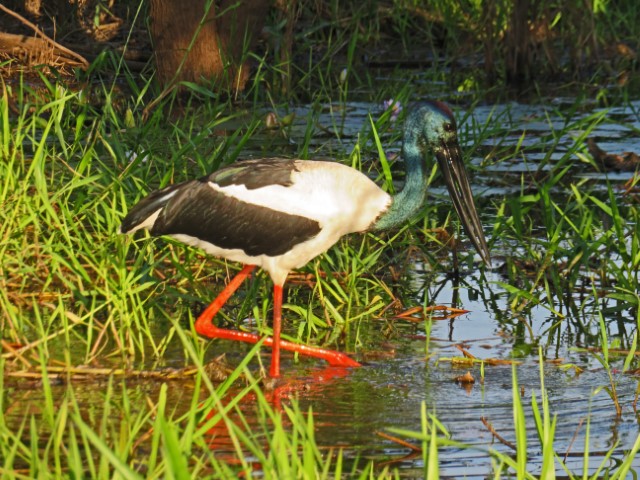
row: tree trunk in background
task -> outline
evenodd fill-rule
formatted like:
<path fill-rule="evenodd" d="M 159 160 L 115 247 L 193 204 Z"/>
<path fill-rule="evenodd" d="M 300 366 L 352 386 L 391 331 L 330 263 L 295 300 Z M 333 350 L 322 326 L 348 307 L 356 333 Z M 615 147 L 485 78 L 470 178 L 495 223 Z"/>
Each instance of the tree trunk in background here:
<path fill-rule="evenodd" d="M 210 0 L 190 0 L 186 3 L 169 0 L 151 0 L 151 33 L 159 82 L 165 87 L 184 81 L 206 84 L 215 83 L 217 88 L 239 91 L 243 89 L 249 76 L 249 67 L 243 59 L 246 52 L 255 44 L 264 24 L 270 0 L 224 0 L 217 2 Z"/>
<path fill-rule="evenodd" d="M 524 83 L 531 79 L 532 55 L 532 45 L 530 25 L 532 8 L 531 0 L 515 0 L 513 8 L 505 36 L 506 43 L 505 62 L 507 82 L 513 85 L 519 85 Z"/>
<path fill-rule="evenodd" d="M 516 86 L 528 86 L 533 79 L 541 77 L 549 78 L 559 72 L 559 64 L 553 43 L 556 37 L 551 27 L 551 22 L 555 15 L 555 10 L 549 7 L 548 3 L 541 0 L 514 0 L 509 20 L 509 24 L 505 33 L 505 66 L 507 83 Z M 567 22 L 571 22 L 573 8 L 568 3 L 561 17 Z M 589 19 L 588 13 L 576 3 L 580 18 Z M 574 29 L 582 22 L 574 22 Z"/>

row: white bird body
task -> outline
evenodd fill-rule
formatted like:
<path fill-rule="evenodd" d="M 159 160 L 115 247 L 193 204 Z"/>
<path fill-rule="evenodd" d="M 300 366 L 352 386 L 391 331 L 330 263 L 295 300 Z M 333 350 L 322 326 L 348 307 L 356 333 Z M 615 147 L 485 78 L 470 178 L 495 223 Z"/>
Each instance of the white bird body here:
<path fill-rule="evenodd" d="M 405 187 L 393 198 L 360 171 L 335 162 L 271 159 L 251 160 L 231 165 L 200 179 L 183 182 L 152 193 L 137 204 L 123 220 L 120 231 L 127 234 L 146 227 L 153 235 L 168 235 L 213 255 L 246 264 L 242 270 L 199 317 L 195 324 L 196 332 L 211 338 L 223 338 L 255 343 L 260 340 L 257 335 L 216 327 L 212 320 L 216 313 L 257 265 L 268 272 L 274 283 L 274 306 L 273 337 L 263 342 L 273 347 L 270 375 L 276 378 L 280 373 L 280 347 L 318 357 L 340 366 L 359 366 L 357 362 L 338 352 L 286 342 L 280 339 L 282 288 L 289 272 L 304 265 L 336 243 L 343 236 L 351 233 L 392 228 L 401 225 L 419 212 L 426 200 L 428 175 L 426 165 L 435 156 L 440 166 L 456 210 L 472 241 L 485 262 L 490 263 L 489 251 L 474 204 L 459 145 L 453 115 L 445 104 L 434 102 L 419 105 L 408 115 L 404 131 L 403 156 L 406 173 Z"/>
<path fill-rule="evenodd" d="M 213 182 L 208 182 L 211 188 L 246 203 L 260 206 L 276 211 L 307 218 L 318 222 L 321 230 L 318 234 L 294 246 L 282 255 L 249 255 L 241 249 L 224 249 L 184 234 L 170 235 L 187 244 L 201 248 L 211 255 L 259 267 L 268 272 L 274 283 L 282 285 L 290 271 L 301 267 L 320 254 L 325 252 L 344 235 L 365 231 L 389 206 L 391 198 L 363 173 L 336 162 L 294 160 L 295 168 L 291 176 L 292 186 L 270 185 L 254 189 L 247 189 L 245 185 L 231 185 L 222 187 Z"/>
<path fill-rule="evenodd" d="M 391 203 L 391 197 L 364 174 L 352 168 L 336 162 L 320 161 L 293 160 L 294 169 L 291 174 L 291 185 L 269 185 L 259 188 L 247 189 L 245 185 L 231 185 L 223 187 L 210 183 L 213 188 L 239 200 L 255 205 L 260 205 L 273 210 L 300 216 L 318 221 L 323 228 L 333 229 L 338 228 L 344 234 L 365 231 Z"/>
<path fill-rule="evenodd" d="M 257 165 L 286 169 L 290 176 L 288 181 L 251 188 L 242 183 L 221 184 L 215 181 L 216 175 L 209 176 L 205 184 L 212 190 L 219 193 L 228 199 L 236 199 L 238 205 L 249 205 L 288 215 L 295 223 L 295 217 L 303 218 L 317 223 L 319 230 L 301 242 L 293 245 L 285 252 L 274 255 L 266 253 L 252 254 L 241 248 L 223 247 L 194 235 L 183 233 L 167 233 L 172 237 L 186 244 L 200 248 L 211 255 L 263 268 L 269 273 L 274 283 L 282 285 L 290 271 L 301 267 L 318 255 L 325 252 L 343 236 L 352 233 L 366 231 L 391 204 L 392 198 L 364 174 L 352 168 L 335 162 L 273 159 L 263 159 L 255 161 L 240 162 L 233 167 L 253 168 Z M 156 201 L 157 208 L 135 226 L 125 231 L 129 233 L 144 227 L 153 231 L 157 220 L 165 206 L 178 196 L 180 189 L 179 184 Z M 191 188 L 191 182 L 184 182 L 184 188 Z"/>

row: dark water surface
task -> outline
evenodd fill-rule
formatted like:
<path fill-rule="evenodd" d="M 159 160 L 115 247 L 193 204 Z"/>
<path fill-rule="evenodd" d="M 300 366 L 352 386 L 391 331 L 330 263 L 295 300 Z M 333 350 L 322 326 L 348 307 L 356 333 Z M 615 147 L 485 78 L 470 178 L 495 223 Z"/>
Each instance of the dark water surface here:
<path fill-rule="evenodd" d="M 441 475 L 456 478 L 485 478 L 492 470 L 490 458 L 485 451 L 488 446 L 506 454 L 513 454 L 512 450 L 495 439 L 482 422 L 485 417 L 502 437 L 515 444 L 513 412 L 512 367 L 508 365 L 485 366 L 483 383 L 479 366 L 456 367 L 444 359 L 461 355 L 452 344 L 463 344 L 478 358 L 511 358 L 515 339 L 504 332 L 482 302 L 465 299 L 461 303 L 472 312 L 455 320 L 436 323 L 432 331 L 433 340 L 430 345 L 434 358 L 425 361 L 424 340 L 411 340 L 420 331 L 411 325 L 406 336 L 394 341 L 396 356 L 372 362 L 344 377 L 313 385 L 311 391 L 299 397 L 302 408 L 312 406 L 319 426 L 316 438 L 320 444 L 346 446 L 379 462 L 394 460 L 408 477 L 422 477 L 421 458 L 402 460 L 410 451 L 374 434 L 392 427 L 421 432 L 421 403 L 425 403 L 428 412 L 434 413 L 455 440 L 480 447 L 485 450 L 465 450 L 446 448 L 440 449 Z M 622 418 L 618 418 L 612 401 L 605 391 L 597 391 L 608 384 L 608 376 L 592 359 L 569 351 L 566 345 L 560 348 L 561 357 L 553 355 L 554 349 L 547 349 L 547 359 L 562 358 L 564 363 L 574 362 L 588 368 L 578 376 L 547 361 L 544 367 L 544 380 L 549 399 L 551 413 L 558 416 L 554 446 L 559 454 L 567 453 L 566 465 L 576 474 L 582 471 L 586 426 L 590 422 L 590 472 L 594 471 L 614 444 L 622 451 L 632 445 L 640 431 L 634 405 L 638 379 L 617 375 L 619 400 L 623 408 Z M 532 394 L 540 401 L 540 376 L 537 355 L 523 355 L 517 374 L 528 426 L 529 470 L 533 473 L 541 463 L 542 456 L 530 405 Z M 461 386 L 453 379 L 470 370 L 477 381 L 470 387 Z M 547 318 L 542 314 L 532 320 L 536 336 L 546 329 Z M 450 302 L 450 293 L 445 289 L 435 303 Z"/>

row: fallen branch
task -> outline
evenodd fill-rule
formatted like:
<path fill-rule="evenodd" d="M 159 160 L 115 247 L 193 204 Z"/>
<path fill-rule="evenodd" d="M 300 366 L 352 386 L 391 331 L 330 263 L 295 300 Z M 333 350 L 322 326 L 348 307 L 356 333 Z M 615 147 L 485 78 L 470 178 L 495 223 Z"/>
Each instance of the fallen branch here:
<path fill-rule="evenodd" d="M 499 441 L 503 444 L 517 452 L 517 449 L 515 445 L 502 437 L 494 428 L 490 422 L 484 417 L 481 417 L 481 421 L 493 436 Z"/>
<path fill-rule="evenodd" d="M 105 368 L 82 366 L 46 366 L 44 372 L 41 366 L 36 366 L 27 370 L 20 370 L 14 371 L 8 370 L 4 372 L 5 378 L 40 380 L 46 375 L 47 379 L 79 381 L 94 381 L 99 378 L 112 376 L 130 379 L 183 380 L 192 378 L 201 370 L 195 366 L 190 366 L 183 368 L 166 368 L 158 370 L 141 370 L 118 368 Z M 220 357 L 203 365 L 203 372 L 213 381 L 222 381 L 226 379 L 232 370 L 223 363 Z"/>
<path fill-rule="evenodd" d="M 0 3 L 0 10 L 17 19 L 30 28 L 45 42 L 50 45 L 56 50 L 65 54 L 73 59 L 84 68 L 89 67 L 89 62 L 82 56 L 65 47 L 49 37 L 39 28 L 34 24 L 19 14 L 6 7 Z M 2 40 L 5 45 L 7 42 L 15 48 L 24 48 L 28 45 L 34 46 L 34 42 L 29 42 L 30 38 L 23 35 L 16 35 L 3 32 L 2 35 Z"/>

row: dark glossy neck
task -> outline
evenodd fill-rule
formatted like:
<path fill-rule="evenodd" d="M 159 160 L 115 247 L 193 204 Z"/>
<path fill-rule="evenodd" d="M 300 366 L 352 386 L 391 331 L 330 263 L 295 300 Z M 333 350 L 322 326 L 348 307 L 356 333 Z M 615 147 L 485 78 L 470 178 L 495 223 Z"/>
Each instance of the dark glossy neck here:
<path fill-rule="evenodd" d="M 426 146 L 420 144 L 418 136 L 419 128 L 415 119 L 409 118 L 405 132 L 402 153 L 406 171 L 406 178 L 404 188 L 393 198 L 389 209 L 380 216 L 371 229 L 377 231 L 391 229 L 402 225 L 415 216 L 422 208 L 425 202 L 427 193 L 427 174 L 423 151 Z"/>

